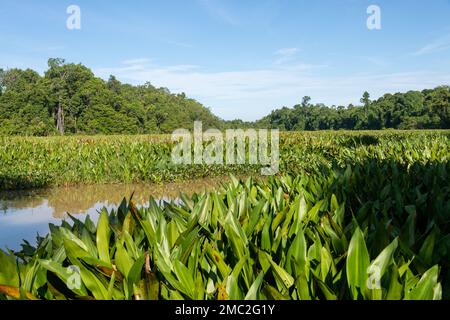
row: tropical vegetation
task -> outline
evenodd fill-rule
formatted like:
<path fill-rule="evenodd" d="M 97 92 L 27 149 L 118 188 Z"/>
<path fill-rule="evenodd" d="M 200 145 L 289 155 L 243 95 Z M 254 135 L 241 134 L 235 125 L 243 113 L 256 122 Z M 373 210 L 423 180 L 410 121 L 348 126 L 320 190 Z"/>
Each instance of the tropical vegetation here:
<path fill-rule="evenodd" d="M 436 300 L 450 298 L 450 156 L 449 132 L 450 124 L 450 87 L 442 86 L 428 90 L 389 94 L 372 101 L 368 92 L 363 93 L 360 106 L 328 106 L 313 103 L 307 96 L 295 107 L 278 109 L 257 122 L 223 121 L 197 101 L 149 84 L 135 86 L 121 83 L 113 75 L 106 81 L 94 76 L 91 70 L 80 64 L 67 63 L 61 59 L 51 59 L 43 76 L 32 70 L 0 70 L 0 190 L 39 188 L 52 186 L 144 182 L 160 183 L 207 177 L 231 176 L 231 181 L 216 190 L 192 195 L 181 195 L 178 200 L 162 203 L 152 198 L 148 207 L 136 207 L 132 198 L 124 200 L 116 210 L 102 210 L 98 215 L 80 220 L 69 214 L 72 220 L 49 226 L 50 232 L 33 243 L 24 242 L 20 251 L 0 250 L 0 299 L 137 299 L 273 299 Z M 191 129 L 195 121 L 202 121 L 204 128 L 280 128 L 279 175 L 261 179 L 259 165 L 210 165 L 204 164 L 176 165 L 170 157 L 175 143 L 167 133 L 179 128 Z M 391 129 L 434 129 L 430 130 L 378 130 Z M 233 176 L 248 177 L 239 181 Z"/>
<path fill-rule="evenodd" d="M 209 165 L 203 164 L 177 165 L 172 162 L 171 153 L 175 144 L 168 135 L 147 135 L 129 136 L 114 136 L 0 137 L 0 190 L 23 189 L 41 187 L 83 184 L 148 182 L 157 183 L 208 177 L 219 177 L 230 174 L 241 175 L 259 175 L 260 165 L 241 164 L 237 165 Z M 382 160 L 391 158 L 400 163 L 409 163 L 435 161 L 446 163 L 449 154 L 448 131 L 376 131 L 341 132 L 323 131 L 325 132 L 280 133 L 280 172 L 297 175 L 303 171 L 312 173 L 317 170 L 356 164 L 372 158 Z"/>
<path fill-rule="evenodd" d="M 212 114 L 209 109 L 192 99 L 187 98 L 185 94 L 171 94 L 167 88 L 157 88 L 149 83 L 137 86 L 120 83 L 113 75 L 106 81 L 94 76 L 90 69 L 80 64 L 67 63 L 62 59 L 49 59 L 48 67 L 43 76 L 31 69 L 23 70 L 18 69 L 0 70 L 0 135 L 15 135 L 42 136 L 60 134 L 133 134 L 171 132 L 178 128 L 191 128 L 195 119 L 201 121 L 206 125 L 221 128 L 221 120 Z"/>
<path fill-rule="evenodd" d="M 409 91 L 405 93 L 385 94 L 376 100 L 371 100 L 368 91 L 364 92 L 361 101 L 361 105 L 335 106 L 330 107 L 323 104 L 312 104 L 310 96 L 304 97 L 301 103 L 291 108 L 284 107 L 273 111 L 267 116 L 257 122 L 259 126 L 273 127 L 289 131 L 316 130 L 377 130 L 389 128 L 400 129 L 431 129 L 435 128 L 450 129 L 450 85 L 419 91 Z"/>
<path fill-rule="evenodd" d="M 449 133 L 445 131 L 413 132 L 384 131 L 352 133 L 286 133 L 281 136 L 280 174 L 266 179 L 232 180 L 217 190 L 189 196 L 181 195 L 179 200 L 161 204 L 152 200 L 149 206 L 137 208 L 131 199 L 113 211 L 102 210 L 96 223 L 93 216 L 81 221 L 73 217 L 71 223 L 64 221 L 60 226 L 50 225 L 50 233 L 33 244 L 24 242 L 20 251 L 0 252 L 0 299 L 331 299 L 450 299 L 450 238 Z M 136 141 L 112 139 L 97 137 L 86 143 L 92 151 L 80 163 L 87 168 L 67 166 L 64 153 L 53 160 L 51 170 L 45 169 L 47 156 L 59 148 L 80 152 L 80 144 L 72 150 L 68 139 L 77 146 L 77 138 L 61 137 L 59 147 L 48 137 L 13 141 L 17 145 L 1 155 L 10 154 L 9 167 L 26 181 L 25 169 L 34 164 L 33 169 L 50 175 L 48 179 L 63 177 L 74 168 L 83 176 L 102 168 L 112 170 L 117 163 L 123 163 L 119 155 L 136 156 L 128 164 L 134 173 L 151 153 L 142 152 L 142 145 L 170 149 L 162 137 L 153 144 L 141 136 Z M 219 168 L 190 166 L 177 169 L 212 173 Z M 165 151 L 154 159 L 165 159 Z M 123 170 L 116 169 L 121 179 Z M 166 163 L 157 161 L 163 169 Z"/>

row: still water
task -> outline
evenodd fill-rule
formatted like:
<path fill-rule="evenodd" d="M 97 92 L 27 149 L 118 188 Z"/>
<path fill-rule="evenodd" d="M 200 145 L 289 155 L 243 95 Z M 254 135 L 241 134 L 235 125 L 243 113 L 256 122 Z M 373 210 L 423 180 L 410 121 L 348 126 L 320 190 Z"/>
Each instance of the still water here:
<path fill-rule="evenodd" d="M 176 200 L 181 193 L 191 194 L 211 190 L 218 187 L 223 179 L 203 179 L 194 181 L 156 185 L 150 184 L 110 185 L 97 185 L 55 188 L 29 191 L 0 192 L 0 249 L 8 249 L 18 250 L 24 239 L 35 245 L 37 235 L 44 236 L 49 232 L 48 223 L 59 225 L 63 219 L 69 219 L 67 212 L 82 220 L 89 214 L 93 221 L 97 221 L 98 211 L 104 207 L 110 209 L 118 207 L 125 196 L 128 200 L 134 191 L 133 200 L 136 204 L 145 206 L 148 202 L 150 197 L 160 200 Z"/>

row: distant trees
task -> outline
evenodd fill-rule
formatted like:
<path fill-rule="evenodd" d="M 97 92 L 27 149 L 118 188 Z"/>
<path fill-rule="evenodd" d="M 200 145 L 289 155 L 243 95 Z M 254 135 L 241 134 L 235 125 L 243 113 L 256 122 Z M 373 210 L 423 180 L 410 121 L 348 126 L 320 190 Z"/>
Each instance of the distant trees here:
<path fill-rule="evenodd" d="M 301 103 L 291 108 L 284 107 L 273 112 L 256 123 L 262 125 L 283 130 L 309 130 L 340 129 L 357 130 L 366 129 L 375 130 L 387 128 L 405 129 L 450 128 L 450 86 L 441 86 L 434 89 L 429 89 L 421 91 L 411 91 L 404 93 L 386 94 L 377 100 L 371 102 L 369 93 L 365 91 L 360 101 L 363 106 L 350 106 L 329 107 L 322 104 L 309 104 L 310 97 L 304 97 Z"/>
<path fill-rule="evenodd" d="M 51 134 L 54 130 L 51 119 L 48 112 L 49 99 L 46 81 L 37 73 L 29 69 L 26 70 L 13 69 L 2 72 L 1 81 L 2 94 L 0 97 L 0 133 L 7 134 L 15 134 L 20 133 L 28 135 L 44 135 Z"/>

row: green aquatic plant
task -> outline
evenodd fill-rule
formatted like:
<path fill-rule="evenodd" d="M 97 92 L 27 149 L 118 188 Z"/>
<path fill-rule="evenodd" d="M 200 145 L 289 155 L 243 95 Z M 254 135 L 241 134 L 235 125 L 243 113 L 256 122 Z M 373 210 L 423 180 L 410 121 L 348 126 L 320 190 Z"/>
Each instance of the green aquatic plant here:
<path fill-rule="evenodd" d="M 358 173 L 349 169 L 344 172 L 330 172 L 328 176 L 323 174 L 294 176 L 287 175 L 262 181 L 253 180 L 239 181 L 235 178 L 215 192 L 197 194 L 191 197 L 181 196 L 182 202 L 159 203 L 153 199 L 147 208 L 138 208 L 131 202 L 123 201 L 118 210 L 100 211 L 97 225 L 88 216 L 84 222 L 72 217 L 72 223 L 63 222 L 60 226 L 50 225 L 50 233 L 38 243 L 37 247 L 18 252 L 0 253 L 0 297 L 7 299 L 235 299 L 326 299 L 330 300 L 341 299 L 441 299 L 443 290 L 441 279 L 446 267 L 441 265 L 445 255 L 437 243 L 448 229 L 434 230 L 434 235 L 416 243 L 410 243 L 411 237 L 422 237 L 419 227 L 414 235 L 402 233 L 409 225 L 393 219 L 390 225 L 367 223 L 368 215 L 376 217 L 375 213 L 357 212 L 349 195 L 343 188 L 343 181 L 358 181 Z M 416 211 L 417 223 L 423 217 Z M 438 211 L 433 219 L 440 219 Z"/>
<path fill-rule="evenodd" d="M 318 299 L 437 299 L 450 297 L 450 176 L 448 132 L 444 131 L 358 132 L 285 133 L 280 136 L 280 175 L 263 180 L 238 181 L 234 178 L 217 191 L 181 197 L 181 202 L 160 204 L 152 199 L 146 208 L 136 208 L 132 202 L 124 202 L 117 210 L 101 211 L 97 225 L 89 217 L 83 222 L 72 217 L 72 223 L 63 222 L 61 226 L 50 225 L 50 233 L 34 247 L 26 243 L 20 252 L 0 252 L 0 297 L 10 299 Z M 170 161 L 171 142 L 165 137 L 107 137 L 3 138 L 0 148 L 0 185 L 4 188 L 38 186 L 47 184 L 92 183 L 123 181 L 163 181 L 236 172 L 253 173 L 256 168 L 248 166 L 173 166 Z"/>
<path fill-rule="evenodd" d="M 0 137 L 0 190 L 7 190 L 83 184 L 147 182 L 166 182 L 227 175 L 259 175 L 261 166 L 248 164 L 236 165 L 176 165 L 172 162 L 171 155 L 174 145 L 169 135 L 144 135 L 142 136 L 104 136 L 32 137 Z M 280 134 L 280 174 L 288 174 L 311 173 L 326 170 L 333 167 L 344 167 L 369 159 L 385 160 L 390 159 L 406 164 L 425 163 L 432 161 L 446 162 L 450 154 L 449 131 L 435 131 L 367 131 L 359 132 L 343 131 L 307 132 L 286 132 Z"/>

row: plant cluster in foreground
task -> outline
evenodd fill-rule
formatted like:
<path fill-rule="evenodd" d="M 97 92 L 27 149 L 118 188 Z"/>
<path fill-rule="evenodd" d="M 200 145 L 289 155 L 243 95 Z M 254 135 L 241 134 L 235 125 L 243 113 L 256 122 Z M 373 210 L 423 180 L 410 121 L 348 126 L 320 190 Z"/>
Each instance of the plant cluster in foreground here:
<path fill-rule="evenodd" d="M 181 202 L 159 204 L 152 200 L 148 208 L 136 208 L 133 203 L 124 201 L 118 209 L 110 212 L 102 210 L 96 225 L 88 216 L 83 222 L 71 217 L 74 223 L 63 222 L 61 226 L 50 225 L 50 234 L 38 239 L 37 249 L 25 243 L 21 252 L 0 252 L 0 298 L 8 299 L 266 299 L 440 299 L 449 292 L 449 189 L 447 183 L 448 165 L 414 165 L 406 168 L 394 162 L 381 163 L 373 161 L 366 164 L 321 174 L 276 177 L 263 181 L 239 181 L 234 179 L 215 192 L 180 198 Z M 74 284 L 74 266 L 80 273 L 79 282 Z M 415 189 L 411 186 L 418 178 L 423 182 Z"/>

